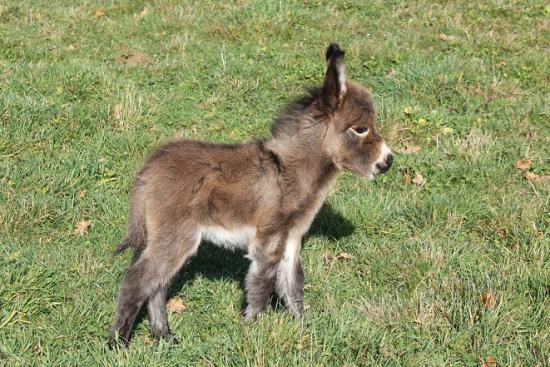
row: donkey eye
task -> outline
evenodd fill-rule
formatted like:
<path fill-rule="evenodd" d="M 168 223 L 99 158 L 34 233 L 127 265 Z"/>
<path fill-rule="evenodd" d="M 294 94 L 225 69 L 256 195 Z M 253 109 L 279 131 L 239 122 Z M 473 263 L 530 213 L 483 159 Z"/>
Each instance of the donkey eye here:
<path fill-rule="evenodd" d="M 364 136 L 368 134 L 369 130 L 368 128 L 362 127 L 352 127 L 351 130 L 356 134 L 360 136 Z"/>

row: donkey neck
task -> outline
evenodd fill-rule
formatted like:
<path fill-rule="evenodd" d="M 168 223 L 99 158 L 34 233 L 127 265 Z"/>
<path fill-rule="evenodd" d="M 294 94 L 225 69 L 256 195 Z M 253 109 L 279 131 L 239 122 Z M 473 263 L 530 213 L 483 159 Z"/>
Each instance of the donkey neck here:
<path fill-rule="evenodd" d="M 337 170 L 330 157 L 326 152 L 324 148 L 324 131 L 317 129 L 310 131 L 309 130 L 299 130 L 296 134 L 290 135 L 277 136 L 265 142 L 265 147 L 277 155 L 281 168 L 282 174 L 287 182 L 292 182 L 300 187 L 301 191 L 313 194 L 320 192 L 326 192 L 326 188 L 333 182 L 336 176 Z"/>

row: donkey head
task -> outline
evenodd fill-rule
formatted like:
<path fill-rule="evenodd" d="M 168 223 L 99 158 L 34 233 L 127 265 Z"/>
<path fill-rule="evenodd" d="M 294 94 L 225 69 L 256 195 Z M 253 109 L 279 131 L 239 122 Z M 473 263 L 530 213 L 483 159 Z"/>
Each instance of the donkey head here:
<path fill-rule="evenodd" d="M 320 91 L 319 101 L 327 117 L 328 126 L 325 141 L 325 146 L 329 155 L 338 169 L 346 169 L 363 178 L 373 179 L 376 174 L 385 172 L 389 169 L 393 161 L 393 157 L 390 149 L 375 129 L 375 109 L 373 100 L 369 92 L 359 84 L 346 80 L 346 76 L 344 60 L 344 51 L 336 44 L 331 44 L 326 51 L 327 69 L 323 85 Z"/>

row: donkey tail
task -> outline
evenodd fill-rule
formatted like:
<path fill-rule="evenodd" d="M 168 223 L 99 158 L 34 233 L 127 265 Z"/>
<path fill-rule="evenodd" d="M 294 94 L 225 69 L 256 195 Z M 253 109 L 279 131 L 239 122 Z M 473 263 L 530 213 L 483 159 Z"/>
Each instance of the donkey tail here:
<path fill-rule="evenodd" d="M 146 224 L 145 200 L 142 196 L 144 182 L 138 178 L 130 194 L 129 205 L 129 214 L 126 237 L 117 247 L 114 254 L 118 254 L 131 247 L 141 251 L 146 247 L 146 239 L 147 235 Z"/>

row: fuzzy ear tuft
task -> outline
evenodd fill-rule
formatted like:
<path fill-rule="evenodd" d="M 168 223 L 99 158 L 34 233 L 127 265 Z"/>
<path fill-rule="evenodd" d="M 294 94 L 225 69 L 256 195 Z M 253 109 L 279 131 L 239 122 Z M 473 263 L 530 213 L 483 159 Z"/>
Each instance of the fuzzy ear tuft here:
<path fill-rule="evenodd" d="M 328 63 L 331 58 L 344 57 L 345 53 L 339 46 L 339 45 L 335 43 L 331 43 L 327 49 L 326 54 L 326 60 Z"/>
<path fill-rule="evenodd" d="M 346 93 L 346 75 L 344 59 L 345 53 L 336 43 L 333 43 L 328 46 L 326 53 L 327 69 L 322 89 L 323 101 L 332 108 L 336 108 L 343 99 Z"/>

